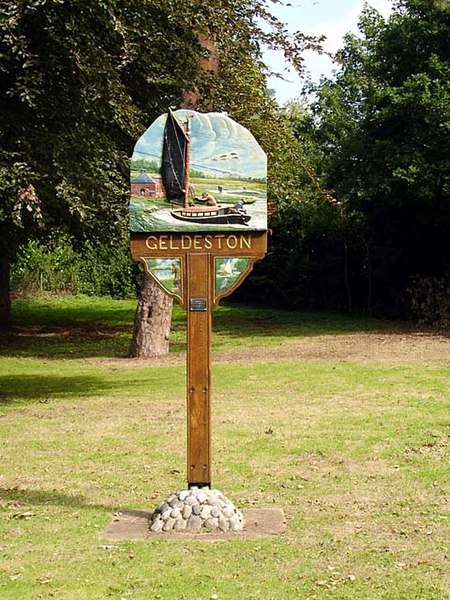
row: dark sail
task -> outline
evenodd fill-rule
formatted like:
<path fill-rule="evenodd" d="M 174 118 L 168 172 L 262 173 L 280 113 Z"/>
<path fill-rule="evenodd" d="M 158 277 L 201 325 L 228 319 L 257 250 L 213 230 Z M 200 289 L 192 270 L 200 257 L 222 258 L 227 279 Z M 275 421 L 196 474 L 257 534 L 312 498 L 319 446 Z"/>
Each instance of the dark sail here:
<path fill-rule="evenodd" d="M 167 198 L 170 202 L 183 205 L 185 196 L 186 172 L 187 138 L 185 133 L 171 111 L 169 111 L 166 122 L 163 139 L 163 151 L 161 175 Z"/>

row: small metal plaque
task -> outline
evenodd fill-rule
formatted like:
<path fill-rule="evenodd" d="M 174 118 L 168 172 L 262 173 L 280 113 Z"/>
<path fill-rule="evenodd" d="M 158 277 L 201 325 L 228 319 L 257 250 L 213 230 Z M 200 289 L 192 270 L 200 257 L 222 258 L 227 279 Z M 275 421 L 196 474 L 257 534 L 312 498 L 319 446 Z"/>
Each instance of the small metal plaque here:
<path fill-rule="evenodd" d="M 190 311 L 195 312 L 205 312 L 207 309 L 207 299 L 205 298 L 191 298 L 190 301 Z"/>

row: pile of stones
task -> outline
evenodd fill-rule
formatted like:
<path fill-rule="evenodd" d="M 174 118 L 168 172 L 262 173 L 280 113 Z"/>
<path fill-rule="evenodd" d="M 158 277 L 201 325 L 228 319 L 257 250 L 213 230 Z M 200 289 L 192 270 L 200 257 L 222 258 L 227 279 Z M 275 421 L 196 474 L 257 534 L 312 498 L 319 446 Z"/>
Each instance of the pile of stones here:
<path fill-rule="evenodd" d="M 193 487 L 188 490 L 183 490 L 173 494 L 158 506 L 151 518 L 150 531 L 155 532 L 181 531 L 194 532 L 237 532 L 243 530 L 244 522 L 242 512 L 237 509 L 232 502 L 223 495 L 220 491 L 215 489 Z"/>

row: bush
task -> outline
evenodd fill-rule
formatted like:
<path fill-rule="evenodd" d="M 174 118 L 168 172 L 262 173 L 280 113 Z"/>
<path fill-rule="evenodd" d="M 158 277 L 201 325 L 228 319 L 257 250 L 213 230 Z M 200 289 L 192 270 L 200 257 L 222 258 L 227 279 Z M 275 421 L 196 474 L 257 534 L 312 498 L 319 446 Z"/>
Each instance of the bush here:
<path fill-rule="evenodd" d="M 409 291 L 411 298 L 411 310 L 414 317 L 419 323 L 429 325 L 440 328 L 446 328 L 450 327 L 450 274 L 443 277 L 415 277 Z"/>
<path fill-rule="evenodd" d="M 87 245 L 80 261 L 80 270 L 79 275 L 81 292 L 89 295 L 102 296 L 109 296 L 113 298 L 119 298 L 136 297 L 141 283 L 141 276 L 138 268 L 131 258 L 128 248 L 124 246 L 111 248 L 100 246 Z"/>
<path fill-rule="evenodd" d="M 21 249 L 11 270 L 11 286 L 14 291 L 22 293 L 32 293 L 48 291 L 58 293 L 79 293 L 79 257 L 65 239 L 59 244 L 55 245 L 50 242 L 47 246 L 34 239 Z"/>
<path fill-rule="evenodd" d="M 137 265 L 132 261 L 125 243 L 116 247 L 108 248 L 87 243 L 82 250 L 76 251 L 68 236 L 62 236 L 57 241 L 51 240 L 46 243 L 34 240 L 22 248 L 12 266 L 11 275 L 11 286 L 13 291 L 24 294 L 47 292 L 62 294 L 71 294 L 84 293 L 89 295 L 108 296 L 115 298 L 135 297 L 140 287 L 140 275 Z"/>

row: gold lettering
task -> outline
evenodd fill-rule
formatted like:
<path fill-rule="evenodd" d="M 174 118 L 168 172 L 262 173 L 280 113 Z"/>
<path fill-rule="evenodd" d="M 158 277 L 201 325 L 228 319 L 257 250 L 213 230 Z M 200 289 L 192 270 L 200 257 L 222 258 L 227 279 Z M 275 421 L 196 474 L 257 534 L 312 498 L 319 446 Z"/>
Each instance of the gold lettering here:
<path fill-rule="evenodd" d="M 227 247 L 230 249 L 234 249 L 236 248 L 238 244 L 238 240 L 236 235 L 229 235 L 226 241 Z"/>
<path fill-rule="evenodd" d="M 249 233 L 246 239 L 246 236 L 243 234 L 241 234 L 240 239 L 240 248 L 242 249 L 245 247 L 244 246 L 249 249 L 251 249 L 251 236 Z"/>
<path fill-rule="evenodd" d="M 174 240 L 172 235 L 170 235 L 169 240 L 169 246 L 171 250 L 177 250 L 179 249 L 179 245 L 175 244 Z"/>
<path fill-rule="evenodd" d="M 192 242 L 192 238 L 186 235 L 182 235 L 181 240 L 181 246 L 183 250 L 188 250 L 191 248 Z"/>
<path fill-rule="evenodd" d="M 150 251 L 159 250 L 163 251 L 166 250 L 202 251 L 200 250 L 218 251 L 227 249 L 232 250 L 238 249 L 245 250 L 251 250 L 253 240 L 251 234 L 198 234 L 194 235 L 184 234 L 180 236 L 169 234 L 148 235 L 145 242 L 146 246 Z"/>
<path fill-rule="evenodd" d="M 152 235 L 147 237 L 146 244 L 147 248 L 151 250 L 155 250 L 158 248 L 157 244 L 158 238 L 155 236 Z"/>

